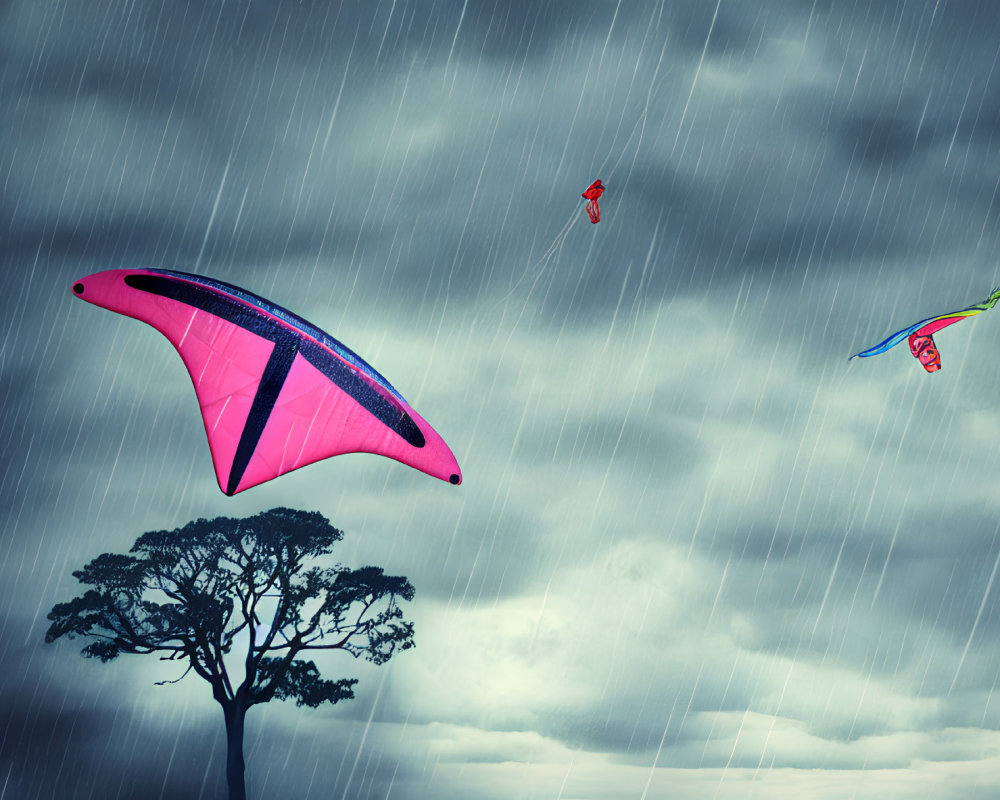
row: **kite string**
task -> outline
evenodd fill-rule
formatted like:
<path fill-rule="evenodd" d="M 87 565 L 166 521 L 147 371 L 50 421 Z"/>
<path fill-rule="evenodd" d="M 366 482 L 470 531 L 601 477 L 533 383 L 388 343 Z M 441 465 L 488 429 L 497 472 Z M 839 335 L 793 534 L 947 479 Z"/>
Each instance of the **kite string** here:
<path fill-rule="evenodd" d="M 547 267 L 554 257 L 560 253 L 565 242 L 580 216 L 579 207 L 569 217 L 541 256 L 533 264 L 529 264 L 506 293 L 490 306 L 493 307 L 508 300 L 517 290 L 531 272 L 535 271 L 535 277 L 532 282 L 525 300 L 531 297 L 540 279 L 547 271 Z"/>

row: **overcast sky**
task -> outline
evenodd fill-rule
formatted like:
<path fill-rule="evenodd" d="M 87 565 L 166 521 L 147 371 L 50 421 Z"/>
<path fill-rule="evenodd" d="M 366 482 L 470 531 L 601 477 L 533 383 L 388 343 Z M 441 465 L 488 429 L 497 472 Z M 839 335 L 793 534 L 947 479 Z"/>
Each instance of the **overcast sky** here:
<path fill-rule="evenodd" d="M 71 573 L 102 552 L 125 551 L 143 531 L 178 527 L 197 517 L 249 515 L 279 505 L 320 511 L 346 533 L 337 556 L 352 567 L 372 563 L 412 580 L 416 646 L 380 668 L 331 657 L 325 675 L 359 677 L 356 700 L 313 711 L 273 702 L 248 716 L 248 786 L 252 797 L 618 800 L 622 798 L 962 798 L 1000 794 L 1000 702 L 993 697 L 1000 660 L 1000 379 L 997 367 L 1000 312 L 988 312 L 937 334 L 944 369 L 928 375 L 903 345 L 873 359 L 846 360 L 901 327 L 984 299 L 1000 281 L 1000 17 L 987 0 L 567 2 L 236 0 L 0 0 L 0 520 L 0 798 L 215 798 L 224 789 L 224 722 L 207 686 L 192 675 L 176 685 L 177 665 L 131 655 L 106 665 L 79 657 L 80 641 L 44 645 L 47 611 L 79 590 Z M 237 284 L 308 319 L 368 359 L 452 447 L 464 472 L 457 488 L 379 456 L 349 455 L 316 464 L 230 498 L 219 491 L 191 383 L 176 352 L 153 328 L 74 299 L 72 281 L 98 269 L 175 268 Z M 589 224 L 580 194 L 597 177 L 606 184 L 599 225 Z"/>

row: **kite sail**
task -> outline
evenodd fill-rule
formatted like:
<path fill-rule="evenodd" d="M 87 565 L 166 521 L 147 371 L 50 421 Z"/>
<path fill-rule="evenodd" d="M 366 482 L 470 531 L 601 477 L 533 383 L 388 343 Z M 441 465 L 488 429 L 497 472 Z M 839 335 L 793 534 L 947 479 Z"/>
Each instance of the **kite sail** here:
<path fill-rule="evenodd" d="M 414 411 L 388 381 L 350 349 L 300 317 L 243 289 L 208 278 L 167 269 L 107 270 L 82 278 L 71 287 L 77 296 L 93 304 L 141 320 L 162 332 L 178 351 L 192 379 L 198 399 L 220 488 L 229 496 L 321 459 L 352 452 L 364 452 L 387 456 L 454 485 L 461 482 L 461 472 L 452 451 L 436 431 Z"/>
<path fill-rule="evenodd" d="M 995 306 L 1000 298 L 1000 288 L 994 290 L 986 300 L 963 309 L 923 320 L 893 334 L 875 346 L 851 356 L 848 360 L 858 357 L 868 357 L 884 353 L 907 338 L 912 355 L 917 358 L 928 372 L 934 372 L 941 369 L 940 355 L 934 342 L 933 335 L 942 329 L 963 319 L 978 314 Z"/>
<path fill-rule="evenodd" d="M 582 197 L 587 200 L 586 209 L 592 223 L 598 223 L 600 220 L 600 213 L 598 201 L 605 188 L 599 178 L 588 187 L 586 191 L 582 193 Z"/>

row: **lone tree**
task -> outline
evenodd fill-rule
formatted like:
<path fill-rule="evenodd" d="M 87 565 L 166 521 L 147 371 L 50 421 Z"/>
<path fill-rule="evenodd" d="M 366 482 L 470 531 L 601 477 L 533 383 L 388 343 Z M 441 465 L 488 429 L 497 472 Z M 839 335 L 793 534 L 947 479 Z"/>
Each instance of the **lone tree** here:
<path fill-rule="evenodd" d="M 355 679 L 325 680 L 314 662 L 303 658 L 307 651 L 340 650 L 382 665 L 397 651 L 413 647 L 413 624 L 403 620 L 399 600 L 412 600 L 414 589 L 406 578 L 384 575 L 382 568 L 307 567 L 308 560 L 328 554 L 344 534 L 318 513 L 276 508 L 245 519 L 221 518 L 194 521 L 177 530 L 144 533 L 127 554 L 104 553 L 72 575 L 91 588 L 81 596 L 52 608 L 46 642 L 79 636 L 93 639 L 81 652 L 107 663 L 124 653 L 160 654 L 161 659 L 186 661 L 187 668 L 177 682 L 192 670 L 210 684 L 213 697 L 222 706 L 227 734 L 227 780 L 231 800 L 245 800 L 243 743 L 245 715 L 252 706 L 277 699 L 311 707 L 352 698 Z M 240 670 L 228 669 L 223 657 L 235 649 L 242 656 Z"/>

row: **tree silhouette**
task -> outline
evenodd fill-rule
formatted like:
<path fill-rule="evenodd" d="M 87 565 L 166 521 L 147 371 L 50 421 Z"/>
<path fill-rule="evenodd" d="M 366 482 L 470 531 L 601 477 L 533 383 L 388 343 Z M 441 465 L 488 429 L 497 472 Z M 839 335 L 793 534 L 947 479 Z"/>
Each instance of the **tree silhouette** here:
<path fill-rule="evenodd" d="M 104 553 L 72 575 L 90 587 L 81 597 L 53 606 L 45 642 L 80 636 L 93 640 L 82 649 L 83 655 L 109 662 L 124 653 L 160 654 L 161 659 L 186 661 L 187 668 L 177 682 L 192 670 L 210 684 L 213 696 L 223 709 L 227 734 L 227 780 L 231 800 L 245 800 L 243 744 L 245 716 L 250 707 L 277 699 L 311 707 L 352 698 L 356 679 L 324 680 L 314 662 L 300 657 L 310 650 L 340 650 L 382 665 L 397 651 L 413 647 L 413 624 L 403 620 L 399 600 L 412 600 L 414 589 L 406 578 L 385 575 L 380 567 L 306 566 L 308 561 L 328 554 L 344 534 L 318 513 L 276 508 L 248 518 L 198 519 L 176 530 L 145 532 L 127 554 Z M 232 675 L 222 656 L 243 647 L 240 674 Z"/>

